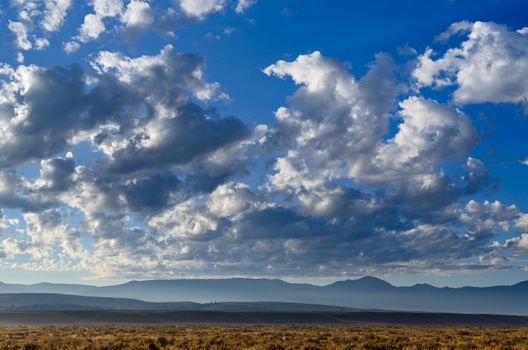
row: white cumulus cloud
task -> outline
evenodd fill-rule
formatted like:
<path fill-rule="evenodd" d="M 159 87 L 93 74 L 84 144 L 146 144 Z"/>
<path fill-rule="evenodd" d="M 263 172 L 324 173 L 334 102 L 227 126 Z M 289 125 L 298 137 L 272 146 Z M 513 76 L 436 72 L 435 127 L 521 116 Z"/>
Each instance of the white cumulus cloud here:
<path fill-rule="evenodd" d="M 181 9 L 187 16 L 202 19 L 207 15 L 211 13 L 216 12 L 223 10 L 227 2 L 226 0 L 179 0 Z"/>
<path fill-rule="evenodd" d="M 526 103 L 528 99 L 528 82 L 525 78 L 528 74 L 528 35 L 524 30 L 512 31 L 505 26 L 489 22 L 478 22 L 472 23 L 462 22 L 453 24 L 442 37 L 443 40 L 456 33 L 467 33 L 467 39 L 458 47 L 451 48 L 437 58 L 433 50 L 429 48 L 418 60 L 418 65 L 413 74 L 419 85 L 438 87 L 455 85 L 456 89 L 453 96 L 455 101 L 460 104 L 492 102 L 490 103 Z"/>

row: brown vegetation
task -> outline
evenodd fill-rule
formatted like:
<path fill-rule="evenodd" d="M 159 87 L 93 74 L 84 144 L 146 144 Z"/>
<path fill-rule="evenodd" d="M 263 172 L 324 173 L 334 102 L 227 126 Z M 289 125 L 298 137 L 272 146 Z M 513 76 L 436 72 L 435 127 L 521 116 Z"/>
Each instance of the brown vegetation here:
<path fill-rule="evenodd" d="M 358 326 L 173 326 L 135 326 L 113 325 L 111 326 L 8 326 L 0 328 L 0 349 L 104 349 L 108 350 L 131 349 L 201 349 L 221 350 L 228 349 L 303 349 L 307 350 L 330 349 L 528 349 L 528 328 L 450 327 Z"/>

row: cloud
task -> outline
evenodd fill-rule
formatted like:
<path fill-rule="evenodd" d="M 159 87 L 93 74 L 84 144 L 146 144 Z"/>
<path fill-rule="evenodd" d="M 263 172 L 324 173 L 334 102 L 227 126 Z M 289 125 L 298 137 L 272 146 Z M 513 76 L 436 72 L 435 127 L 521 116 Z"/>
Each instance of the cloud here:
<path fill-rule="evenodd" d="M 186 16 L 202 19 L 207 15 L 214 12 L 218 12 L 224 9 L 227 1 L 225 0 L 178 0 L 181 9 Z"/>
<path fill-rule="evenodd" d="M 524 78 L 528 71 L 528 37 L 524 30 L 510 31 L 507 27 L 490 22 L 460 22 L 452 25 L 447 32 L 441 35 L 441 40 L 446 40 L 454 34 L 467 33 L 467 39 L 458 47 L 448 49 L 443 55 L 435 59 L 434 51 L 430 48 L 418 58 L 418 64 L 413 74 L 419 86 L 428 86 L 439 87 L 455 85 L 456 89 L 453 94 L 454 101 L 461 105 L 472 103 L 518 103 L 526 104 L 528 97 L 528 84 Z"/>
<path fill-rule="evenodd" d="M 133 150 L 137 150 L 139 158 L 152 156 L 152 163 L 161 162 L 160 155 L 149 153 L 151 149 L 167 149 L 166 156 L 189 161 L 193 156 L 188 152 L 203 153 L 197 139 L 187 138 L 188 147 L 170 155 L 169 148 L 176 145 L 171 136 L 184 130 L 175 127 L 188 127 L 187 131 L 202 131 L 203 137 L 210 137 L 210 142 L 204 142 L 203 146 L 211 152 L 214 147 L 230 140 L 222 135 L 223 128 L 233 132 L 233 138 L 244 136 L 247 132 L 244 126 L 233 118 L 209 120 L 209 113 L 188 101 L 189 93 L 201 99 L 212 99 L 218 89 L 218 85 L 204 82 L 201 78 L 202 59 L 198 56 L 178 53 L 168 45 L 159 55 L 133 59 L 105 52 L 100 54 L 93 66 L 97 68 L 96 74 L 87 73 L 78 67 L 65 68 L 55 67 L 20 66 L 15 69 L 6 66 L 5 79 L 0 84 L 4 98 L 0 106 L 0 129 L 4 136 L 0 142 L 3 151 L 0 157 L 0 165 L 7 166 L 19 164 L 32 159 L 42 159 L 62 150 L 68 145 L 94 130 L 94 140 L 102 151 L 110 155 L 119 152 L 123 155 L 121 163 L 133 168 Z M 120 133 L 113 135 L 107 131 L 98 132 L 98 128 L 113 123 L 119 123 Z M 146 121 L 140 127 L 134 128 L 130 114 Z M 199 117 L 201 124 L 193 123 Z"/>
<path fill-rule="evenodd" d="M 257 3 L 257 0 L 188 0 L 175 0 L 178 4 L 184 15 L 185 15 L 191 18 L 202 20 L 207 16 L 214 13 L 223 11 L 232 1 L 234 3 L 234 9 L 237 14 L 243 14 L 249 8 Z"/>
<path fill-rule="evenodd" d="M 124 12 L 122 21 L 128 29 L 137 31 L 146 29 L 152 24 L 154 20 L 153 13 L 152 9 L 148 2 L 134 0 L 130 1 L 125 12 Z"/>
<path fill-rule="evenodd" d="M 22 178 L 16 174 L 16 172 L 12 170 L 5 170 L 0 172 L 0 203 L 3 208 L 22 209 L 28 209 L 32 207 L 31 200 L 27 198 L 26 187 Z"/>
<path fill-rule="evenodd" d="M 462 158 L 469 153 L 476 144 L 478 139 L 477 135 L 469 119 L 461 111 L 454 110 L 433 100 L 428 100 L 414 96 L 400 102 L 401 109 L 399 113 L 403 120 L 399 125 L 397 134 L 379 149 L 376 159 L 381 167 L 387 171 L 396 171 L 399 175 L 425 172 L 432 169 L 442 161 Z"/>
<path fill-rule="evenodd" d="M 113 17 L 117 16 L 121 14 L 124 8 L 123 0 L 93 0 L 92 6 L 96 15 L 101 18 L 108 17 Z"/>
<path fill-rule="evenodd" d="M 238 1 L 235 8 L 235 12 L 239 14 L 243 13 L 252 6 L 256 4 L 257 2 L 257 0 L 238 0 Z"/>
<path fill-rule="evenodd" d="M 63 265 L 70 266 L 79 262 L 79 257 L 84 254 L 79 234 L 66 225 L 63 224 L 61 215 L 59 211 L 54 209 L 50 209 L 37 213 L 25 213 L 23 216 L 25 224 L 25 229 L 19 231 L 24 234 L 22 239 L 9 238 L 5 239 L 1 242 L 2 252 L 7 258 L 12 259 L 20 254 L 30 254 L 32 260 L 42 262 L 39 267 L 28 268 L 27 265 L 24 269 L 36 270 L 57 269 L 58 265 Z M 58 264 L 50 258 L 56 250 L 60 251 L 60 260 Z"/>
<path fill-rule="evenodd" d="M 43 160 L 40 163 L 40 175 L 34 183 L 34 189 L 38 192 L 62 192 L 66 191 L 72 187 L 74 180 L 73 178 L 75 173 L 75 162 L 71 153 L 68 153 L 64 159 L 59 157 Z"/>
<path fill-rule="evenodd" d="M 181 109 L 182 115 L 171 119 L 154 120 L 129 138 L 118 148 L 109 150 L 111 158 L 115 160 L 109 165 L 108 171 L 119 173 L 137 171 L 147 167 L 162 167 L 172 164 L 184 164 L 210 153 L 217 149 L 250 136 L 250 132 L 242 122 L 235 118 L 223 118 L 216 121 L 209 119 L 206 112 L 196 106 L 189 105 Z"/>
<path fill-rule="evenodd" d="M 0 157 L 0 165 L 5 166 L 20 164 L 32 159 L 41 159 L 62 150 L 76 133 L 85 128 L 90 129 L 98 123 L 98 118 L 108 118 L 109 114 L 103 115 L 98 113 L 104 110 L 111 113 L 112 108 L 109 100 L 102 95 L 97 87 L 88 92 L 84 80 L 84 74 L 80 68 L 72 67 L 67 69 L 58 67 L 48 68 L 21 65 L 16 69 L 10 69 L 6 80 L 2 82 L 2 93 L 6 98 L 2 101 L 0 118 L 2 122 L 0 128 L 4 136 L 0 142 L 0 146 L 3 151 Z"/>
<path fill-rule="evenodd" d="M 48 40 L 44 38 L 37 38 L 35 41 L 35 49 L 38 50 L 43 50 L 49 46 L 50 44 Z"/>
<path fill-rule="evenodd" d="M 477 135 L 469 119 L 461 112 L 438 102 L 415 96 L 410 97 L 399 103 L 401 120 L 396 133 L 392 138 L 384 141 L 384 135 L 388 131 L 389 117 L 398 89 L 392 74 L 392 61 L 389 56 L 379 55 L 368 74 L 359 81 L 352 77 L 340 64 L 324 58 L 319 52 L 310 55 L 300 56 L 293 62 L 280 61 L 263 72 L 283 77 L 289 75 L 301 87 L 290 100 L 290 107 L 281 107 L 276 111 L 277 124 L 271 128 L 266 140 L 270 147 L 286 148 L 289 155 L 278 159 L 275 165 L 276 174 L 271 177 L 271 183 L 280 189 L 284 187 L 302 187 L 311 190 L 325 183 L 325 178 L 347 178 L 382 184 L 406 179 L 410 176 L 430 175 L 442 162 L 464 158 L 478 141 Z"/>
<path fill-rule="evenodd" d="M 173 173 L 164 173 L 160 174 L 155 174 L 149 177 L 141 178 L 135 178 L 124 184 L 123 192 L 126 199 L 127 204 L 131 211 L 143 211 L 147 210 L 152 211 L 156 211 L 164 208 L 168 205 L 170 195 L 180 186 L 180 181 Z"/>
<path fill-rule="evenodd" d="M 69 54 L 74 52 L 78 50 L 80 48 L 80 44 L 76 42 L 72 41 L 70 41 L 63 44 L 64 51 Z"/>
<path fill-rule="evenodd" d="M 16 45 L 20 50 L 28 51 L 34 48 L 41 50 L 49 45 L 48 37 L 52 33 L 59 31 L 63 24 L 72 4 L 72 0 L 52 0 L 34 1 L 29 0 L 25 1 L 11 1 L 12 6 L 16 7 L 17 16 L 17 20 L 8 20 L 8 28 L 16 37 Z M 42 28 L 43 32 L 38 33 L 38 28 Z"/>
<path fill-rule="evenodd" d="M 280 61 L 264 70 L 266 74 L 281 77 L 290 76 L 300 87 L 290 99 L 290 107 L 281 107 L 276 111 L 277 123 L 270 130 L 267 140 L 268 146 L 289 149 L 288 156 L 278 160 L 276 164 L 277 173 L 272 177 L 272 184 L 290 183 L 289 177 L 293 177 L 309 190 L 328 177 L 353 177 L 366 175 L 370 170 L 376 149 L 387 129 L 390 108 L 397 90 L 392 76 L 393 62 L 388 55 L 379 55 L 368 74 L 358 81 L 339 63 L 323 57 L 321 53 L 315 52 L 309 55 L 302 55 L 292 62 Z M 310 170 L 317 168 L 317 172 Z"/>
<path fill-rule="evenodd" d="M 120 173 L 135 171 L 150 167 L 163 167 L 169 165 L 181 165 L 205 156 L 218 149 L 223 148 L 249 137 L 251 133 L 241 121 L 235 118 L 216 118 L 214 111 L 204 109 L 188 101 L 188 91 L 201 100 L 210 100 L 219 94 L 218 84 L 210 84 L 201 80 L 201 58 L 194 55 L 184 55 L 174 52 L 172 47 L 168 46 L 156 56 L 145 56 L 133 59 L 106 52 L 100 53 L 93 63 L 96 70 L 113 77 L 139 95 L 143 95 L 149 107 L 146 111 L 145 120 L 140 126 L 130 128 L 127 133 L 101 133 L 94 139 L 99 149 L 108 155 L 111 160 L 108 171 Z"/>
<path fill-rule="evenodd" d="M 203 210 L 203 206 L 198 199 L 191 198 L 183 202 L 179 203 L 166 211 L 149 219 L 149 226 L 161 232 L 164 240 L 194 240 L 198 241 L 205 240 L 210 240 L 219 236 L 223 233 L 220 229 L 221 221 L 206 211 Z"/>
<path fill-rule="evenodd" d="M 7 208 L 24 212 L 40 212 L 54 207 L 59 203 L 55 196 L 60 192 L 52 189 L 41 188 L 43 192 L 35 191 L 37 185 L 29 181 L 24 177 L 19 175 L 15 170 L 9 169 L 11 170 L 0 170 L 0 206 L 3 208 Z"/>
<path fill-rule="evenodd" d="M 156 55 L 150 56 L 146 55 L 135 58 L 127 57 L 118 53 L 104 51 L 100 52 L 92 62 L 92 66 L 97 72 L 113 77 L 126 86 L 134 88 L 144 94 L 154 94 L 153 98 L 159 98 L 162 102 L 176 107 L 187 101 L 186 90 L 200 100 L 210 100 L 216 97 L 223 98 L 219 91 L 219 83 L 206 83 L 202 78 L 203 74 L 202 67 L 204 62 L 202 57 L 196 54 L 177 53 L 171 45 L 167 45 Z M 161 79 L 162 85 L 157 83 Z"/>
<path fill-rule="evenodd" d="M 76 51 L 80 45 L 78 42 L 85 43 L 96 40 L 107 30 L 105 21 L 114 19 L 122 24 L 121 29 L 124 29 L 128 36 L 132 37 L 149 28 L 154 21 L 154 12 L 149 2 L 141 0 L 131 0 L 125 5 L 124 0 L 94 0 L 92 3 L 93 13 L 88 14 L 84 17 L 84 21 L 79 30 L 79 34 L 66 43 L 64 47 L 65 51 L 69 53 Z"/>
<path fill-rule="evenodd" d="M 46 248 L 54 246 L 59 246 L 67 254 L 72 257 L 78 257 L 80 252 L 82 251 L 82 247 L 79 234 L 67 226 L 62 223 L 62 219 L 60 213 L 56 210 L 51 209 L 40 213 L 28 213 L 24 214 L 24 220 L 26 224 L 26 233 L 30 237 L 32 246 L 40 247 L 32 253 L 36 257 L 47 255 Z"/>
<path fill-rule="evenodd" d="M 94 14 L 89 14 L 85 16 L 84 21 L 79 30 L 79 35 L 77 39 L 82 42 L 85 43 L 89 41 L 97 39 L 105 30 L 106 28 L 101 18 Z"/>
<path fill-rule="evenodd" d="M 263 70 L 266 75 L 292 80 L 297 89 L 275 113 L 275 122 L 251 128 L 235 116 L 224 117 L 212 105 L 229 99 L 218 83 L 205 80 L 204 58 L 197 54 L 181 53 L 168 44 L 157 53 L 131 57 L 119 52 L 101 51 L 90 56 L 87 67 L 0 66 L 0 206 L 5 209 L 0 217 L 0 228 L 10 232 L 1 243 L 2 265 L 33 270 L 82 270 L 96 277 L 143 278 L 186 276 L 339 276 L 353 274 L 398 272 L 413 273 L 495 269 L 521 261 L 525 253 L 526 215 L 515 205 L 494 201 L 477 201 L 472 196 L 497 185 L 491 169 L 471 155 L 480 138 L 468 114 L 437 95 L 428 98 L 427 89 L 408 89 L 399 75 L 403 73 L 389 54 L 378 54 L 362 76 L 355 76 L 346 65 L 317 51 L 288 61 L 280 60 Z M 99 26 L 86 41 L 100 37 L 113 22 L 123 31 L 133 28 L 142 30 L 154 25 L 160 12 L 153 2 L 137 1 L 93 1 L 91 15 Z M 215 1 L 187 2 L 178 2 L 185 16 L 200 19 L 231 6 L 238 13 L 254 2 Z M 453 69 L 440 73 L 418 75 L 436 86 L 458 83 Z M 475 23 L 454 24 L 440 39 L 445 40 L 455 34 L 475 31 Z M 70 51 L 79 48 L 79 37 L 63 45 Z M 77 146 L 92 151 L 87 160 L 78 154 Z M 30 177 L 20 165 L 39 167 Z M 429 69 L 436 69 L 438 59 L 429 56 Z M 13 211 L 22 218 L 20 225 L 13 221 Z M 15 257 L 24 254 L 26 264 Z M 457 59 L 471 60 L 470 54 Z M 30 35 L 32 46 L 38 42 Z"/>
<path fill-rule="evenodd" d="M 178 24 L 185 23 L 190 19 L 203 20 L 211 14 L 223 11 L 235 0 L 172 0 L 167 3 L 142 0 L 95 0 L 90 2 L 93 12 L 85 15 L 83 22 L 79 28 L 77 35 L 72 36 L 70 40 L 63 44 L 64 52 L 71 53 L 77 50 L 81 43 L 86 43 L 98 40 L 104 33 L 121 34 L 128 40 L 134 40 L 141 34 L 152 28 L 156 31 L 160 31 L 170 36 L 174 36 L 173 28 Z M 233 7 L 236 13 L 241 14 L 257 2 L 254 0 L 244 0 L 236 3 Z M 26 25 L 17 29 L 20 43 L 24 41 L 24 32 Z M 233 29 L 228 27 L 222 35 L 228 35 Z"/>
<path fill-rule="evenodd" d="M 395 205 L 403 211 L 405 217 L 422 220 L 428 223 L 443 223 L 451 221 L 458 216 L 456 202 L 462 196 L 463 192 L 461 188 L 455 185 L 449 177 L 443 173 L 428 173 L 410 177 L 405 181 L 399 181 L 399 183 L 389 195 L 390 202 Z"/>
<path fill-rule="evenodd" d="M 487 187 L 491 187 L 494 191 L 499 187 L 500 183 L 499 179 L 496 178 L 491 175 L 490 172 L 482 161 L 472 157 L 468 157 L 466 164 L 467 173 L 464 177 L 464 180 L 468 183 L 465 190 L 468 195 L 472 195 L 477 193 L 481 190 Z"/>
<path fill-rule="evenodd" d="M 72 0 L 45 0 L 45 10 L 42 22 L 41 24 L 44 30 L 50 32 L 54 32 L 58 31 L 61 27 L 64 21 L 66 15 L 72 4 Z"/>
<path fill-rule="evenodd" d="M 130 268 L 140 255 L 158 256 L 169 240 L 175 244 L 174 237 L 188 237 L 194 240 L 203 240 L 218 233 L 213 226 L 223 222 L 218 206 L 220 193 L 210 203 L 213 213 L 195 218 L 195 206 L 205 207 L 205 201 L 198 200 L 199 196 L 207 194 L 232 177 L 245 171 L 247 149 L 262 133 L 262 126 L 253 131 L 235 117 L 222 118 L 214 109 L 202 107 L 198 103 L 224 97 L 217 84 L 203 81 L 203 58 L 194 54 L 181 54 L 168 45 L 157 55 L 134 57 L 103 51 L 92 59 L 92 69 L 27 66 L 2 66 L 2 134 L 9 136 L 2 139 L 1 167 L 9 169 L 32 160 L 40 160 L 40 174 L 33 182 L 19 176 L 12 170 L 5 170 L 0 202 L 6 207 L 23 210 L 26 225 L 31 226 L 27 239 L 5 240 L 4 253 L 11 257 L 28 251 L 40 265 L 64 269 L 75 266 L 94 271 L 93 261 L 109 258 L 119 251 L 119 257 L 109 269 L 118 266 Z M 86 142 L 99 152 L 97 162 L 77 165 L 71 152 L 62 157 L 54 156 L 81 142 Z M 174 226 L 163 236 L 159 232 L 164 226 L 156 220 L 159 216 Z M 83 242 L 78 240 L 79 235 L 90 236 L 90 254 Z M 66 222 L 65 215 L 73 215 L 76 229 Z M 65 260 L 57 251 L 63 250 L 71 257 Z"/>
<path fill-rule="evenodd" d="M 30 50 L 33 46 L 31 42 L 29 41 L 28 36 L 28 28 L 21 22 L 13 21 L 9 21 L 8 26 L 8 27 L 11 32 L 15 34 L 16 39 L 16 43 L 19 48 L 26 51 Z"/>
<path fill-rule="evenodd" d="M 515 223 L 515 228 L 520 231 L 523 232 L 528 232 L 528 214 L 523 214 L 519 216 Z"/>
<path fill-rule="evenodd" d="M 516 226 L 514 226 L 516 221 L 520 217 L 521 213 L 515 205 L 506 206 L 498 201 L 493 202 L 485 201 L 481 204 L 471 199 L 465 206 L 465 212 L 460 218 L 468 227 L 468 232 L 477 233 L 481 234 L 484 232 L 489 235 L 493 235 L 495 230 L 509 231 Z"/>
<path fill-rule="evenodd" d="M 8 169 L 0 170 L 0 206 L 6 208 L 15 209 L 25 212 L 32 212 L 37 213 L 60 206 L 62 197 L 74 187 L 76 172 L 75 163 L 70 152 L 63 158 L 59 157 L 41 160 L 39 175 L 36 179 L 32 181 L 20 175 L 14 169 Z"/>
<path fill-rule="evenodd" d="M 219 186 L 212 192 L 207 201 L 206 205 L 209 211 L 214 215 L 220 218 L 225 218 L 240 215 L 248 210 L 252 207 L 258 205 L 254 195 L 247 184 L 229 182 Z"/>
<path fill-rule="evenodd" d="M 507 248 L 514 250 L 514 253 L 517 254 L 521 255 L 521 256 L 525 254 L 526 250 L 528 250 L 528 233 L 524 233 L 519 236 L 509 239 L 508 239 L 504 245 Z"/>
<path fill-rule="evenodd" d="M 442 33 L 436 37 L 436 41 L 444 42 L 448 40 L 453 36 L 462 33 L 466 33 L 471 31 L 473 23 L 472 23 L 468 21 L 459 21 L 461 22 L 456 22 L 451 24 L 446 31 Z"/>

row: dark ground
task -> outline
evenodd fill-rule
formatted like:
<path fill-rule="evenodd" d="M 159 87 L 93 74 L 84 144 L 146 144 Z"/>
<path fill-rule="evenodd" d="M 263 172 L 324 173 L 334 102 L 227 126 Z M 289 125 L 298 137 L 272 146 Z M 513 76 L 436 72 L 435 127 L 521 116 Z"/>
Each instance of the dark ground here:
<path fill-rule="evenodd" d="M 518 316 L 470 314 L 434 313 L 412 312 L 376 312 L 368 311 L 346 312 L 234 312 L 212 311 L 0 311 L 0 324 L 38 325 L 53 324 L 151 324 L 341 324 L 345 325 L 362 324 L 441 325 L 509 326 L 528 326 L 528 317 Z"/>

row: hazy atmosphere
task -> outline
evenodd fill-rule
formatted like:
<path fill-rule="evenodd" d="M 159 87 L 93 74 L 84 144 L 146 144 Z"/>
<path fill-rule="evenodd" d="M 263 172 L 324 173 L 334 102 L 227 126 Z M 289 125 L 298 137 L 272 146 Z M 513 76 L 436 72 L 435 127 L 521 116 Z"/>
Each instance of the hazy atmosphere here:
<path fill-rule="evenodd" d="M 12 283 L 61 282 L 104 285 L 136 280 L 204 278 L 268 278 L 322 284 L 369 275 L 380 277 L 397 286 L 424 282 L 439 286 L 516 284 L 528 278 L 528 3 L 523 0 L 350 1 L 282 0 L 6 0 L 0 4 L 0 281 Z M 95 291 L 88 295 L 114 295 Z"/>

